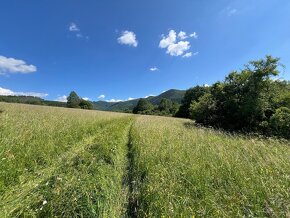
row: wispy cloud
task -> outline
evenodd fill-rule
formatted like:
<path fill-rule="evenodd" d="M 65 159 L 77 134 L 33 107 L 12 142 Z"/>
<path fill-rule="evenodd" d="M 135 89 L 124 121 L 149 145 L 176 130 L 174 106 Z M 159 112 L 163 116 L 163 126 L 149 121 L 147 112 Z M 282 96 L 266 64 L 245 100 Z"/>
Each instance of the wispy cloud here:
<path fill-rule="evenodd" d="M 129 31 L 125 30 L 127 31 L 123 31 L 121 35 L 117 40 L 119 44 L 127 45 L 131 46 L 136 47 L 138 46 L 138 42 L 136 36 L 137 35 L 133 32 Z"/>
<path fill-rule="evenodd" d="M 37 71 L 37 67 L 33 65 L 29 64 L 28 64 L 24 61 L 19 59 L 9 58 L 8 58 L 4 56 L 0 56 L 0 75 L 5 75 L 10 73 L 11 74 L 16 73 L 25 74 L 32 73 Z"/>
<path fill-rule="evenodd" d="M 149 70 L 153 72 L 155 71 L 159 71 L 160 70 L 156 67 L 151 67 Z"/>
<path fill-rule="evenodd" d="M 49 95 L 45 93 L 29 92 L 16 92 L 9 89 L 4 88 L 0 87 L 0 95 L 7 96 L 30 96 L 44 98 L 42 97 L 46 97 Z"/>
<path fill-rule="evenodd" d="M 200 53 L 198 52 L 193 52 L 195 53 L 189 52 L 188 52 L 181 57 L 186 58 L 188 58 L 194 56 L 196 56 Z"/>
<path fill-rule="evenodd" d="M 183 31 L 180 31 L 177 35 L 176 31 L 172 30 L 170 30 L 168 35 L 166 36 L 163 35 L 163 36 L 159 44 L 159 46 L 161 49 L 165 49 L 167 50 L 166 53 L 172 56 L 178 56 L 191 57 L 192 55 L 192 53 L 187 51 L 191 48 L 191 45 L 189 41 L 185 41 L 185 39 L 191 38 L 195 38 L 195 40 L 198 36 L 196 32 L 193 33 L 189 35 L 187 35 L 187 33 Z"/>
<path fill-rule="evenodd" d="M 221 13 L 226 15 L 230 17 L 236 14 L 237 14 L 238 10 L 235 8 L 229 6 L 229 7 L 226 8 L 221 11 Z"/>
<path fill-rule="evenodd" d="M 74 33 L 77 38 L 83 38 L 87 40 L 89 39 L 89 36 L 86 36 L 82 33 L 80 28 L 76 23 L 72 22 L 71 22 L 68 28 L 69 31 Z"/>
<path fill-rule="evenodd" d="M 76 23 L 72 22 L 69 26 L 69 31 L 74 32 L 80 32 L 80 28 L 78 27 Z"/>

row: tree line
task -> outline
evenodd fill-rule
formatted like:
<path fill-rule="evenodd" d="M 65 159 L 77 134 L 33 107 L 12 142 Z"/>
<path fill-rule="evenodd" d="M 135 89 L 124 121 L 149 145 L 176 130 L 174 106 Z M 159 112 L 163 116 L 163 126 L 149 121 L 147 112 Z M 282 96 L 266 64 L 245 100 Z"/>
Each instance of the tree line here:
<path fill-rule="evenodd" d="M 197 123 L 202 125 L 214 127 L 232 131 L 255 132 L 261 133 L 267 135 L 275 135 L 290 139 L 290 85 L 289 81 L 273 79 L 280 74 L 279 67 L 284 65 L 279 64 L 279 59 L 267 55 L 264 59 L 249 62 L 241 71 L 234 71 L 227 76 L 224 81 L 214 83 L 209 87 L 204 87 L 196 86 L 186 91 L 182 104 L 175 115 L 178 117 L 192 118 Z"/>
<path fill-rule="evenodd" d="M 263 59 L 249 62 L 242 70 L 232 72 L 222 81 L 217 82 L 208 87 L 202 86 L 196 86 L 187 90 L 180 106 L 174 105 L 167 99 L 163 99 L 158 106 L 153 106 L 147 99 L 140 99 L 133 112 L 140 114 L 171 115 L 176 117 L 180 117 L 193 119 L 197 123 L 205 126 L 223 129 L 228 131 L 255 132 L 270 136 L 274 135 L 290 139 L 290 85 L 289 81 L 274 79 L 280 74 L 279 67 L 284 67 L 279 62 L 279 58 L 274 58 L 271 56 L 267 56 Z"/>

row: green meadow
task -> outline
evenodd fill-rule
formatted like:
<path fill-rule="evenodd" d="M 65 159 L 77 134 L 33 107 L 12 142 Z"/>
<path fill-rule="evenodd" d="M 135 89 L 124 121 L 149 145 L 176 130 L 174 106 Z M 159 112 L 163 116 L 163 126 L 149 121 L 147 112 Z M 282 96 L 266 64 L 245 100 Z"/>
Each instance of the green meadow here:
<path fill-rule="evenodd" d="M 230 134 L 215 130 L 196 127 L 192 120 L 164 117 L 106 112 L 16 104 L 0 103 L 0 217 L 280 217 L 290 217 L 290 142 L 286 140 Z"/>

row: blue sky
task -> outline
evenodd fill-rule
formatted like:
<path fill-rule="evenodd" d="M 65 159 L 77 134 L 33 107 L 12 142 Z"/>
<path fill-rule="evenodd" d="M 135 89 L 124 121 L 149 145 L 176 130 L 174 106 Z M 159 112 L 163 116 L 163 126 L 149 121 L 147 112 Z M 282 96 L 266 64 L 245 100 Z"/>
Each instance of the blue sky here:
<path fill-rule="evenodd" d="M 80 96 L 95 100 L 101 99 L 106 100 L 114 99 L 119 100 L 142 97 L 152 94 L 159 94 L 163 91 L 173 88 L 180 89 L 186 89 L 195 85 L 210 84 L 218 80 L 222 80 L 230 71 L 240 69 L 250 60 L 260 59 L 267 54 L 279 57 L 286 68 L 280 76 L 285 79 L 290 79 L 288 71 L 290 64 L 290 0 L 284 0 L 210 0 L 148 0 L 144 1 L 128 0 L 44 0 L 40 1 L 32 0 L 19 1 L 15 0 L 2 0 L 0 10 L 0 94 L 26 94 L 39 95 L 47 99 L 60 99 L 74 89 Z"/>

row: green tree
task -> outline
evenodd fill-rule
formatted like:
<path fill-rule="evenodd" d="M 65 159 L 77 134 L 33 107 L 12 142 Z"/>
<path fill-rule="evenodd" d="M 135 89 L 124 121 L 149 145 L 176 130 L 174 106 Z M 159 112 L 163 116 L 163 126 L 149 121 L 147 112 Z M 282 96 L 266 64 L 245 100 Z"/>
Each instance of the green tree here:
<path fill-rule="evenodd" d="M 93 108 L 93 104 L 89 101 L 87 101 L 83 99 L 81 99 L 79 104 L 80 108 L 90 110 L 94 109 Z"/>
<path fill-rule="evenodd" d="M 216 103 L 212 95 L 208 93 L 199 98 L 198 101 L 192 101 L 189 111 L 190 111 L 190 117 L 196 121 L 198 123 L 202 123 L 206 125 L 210 125 L 210 124 L 215 122 L 215 117 Z"/>
<path fill-rule="evenodd" d="M 271 118 L 270 120 L 271 126 L 273 130 L 272 130 L 274 134 L 280 136 L 290 139 L 290 109 L 285 107 L 280 107 L 282 108 L 278 108 L 275 113 Z"/>
<path fill-rule="evenodd" d="M 182 105 L 180 106 L 179 110 L 176 114 L 177 117 L 182 117 L 189 118 L 190 116 L 190 114 L 189 109 L 192 101 L 198 101 L 199 98 L 210 91 L 209 87 L 197 86 L 196 86 L 192 88 L 187 90 L 182 101 Z"/>
<path fill-rule="evenodd" d="M 153 110 L 154 108 L 154 106 L 147 100 L 142 98 L 142 99 L 139 100 L 136 106 L 135 108 L 134 106 L 133 113 L 137 114 L 140 113 L 147 113 Z"/>
<path fill-rule="evenodd" d="M 171 110 L 173 106 L 173 102 L 171 100 L 163 98 L 162 100 L 161 98 L 160 104 L 159 102 L 158 108 L 160 111 L 164 111 L 170 113 L 170 109 Z"/>
<path fill-rule="evenodd" d="M 72 108 L 80 108 L 80 105 L 81 99 L 77 94 L 75 91 L 72 91 L 69 95 L 67 99 L 67 107 Z"/>

